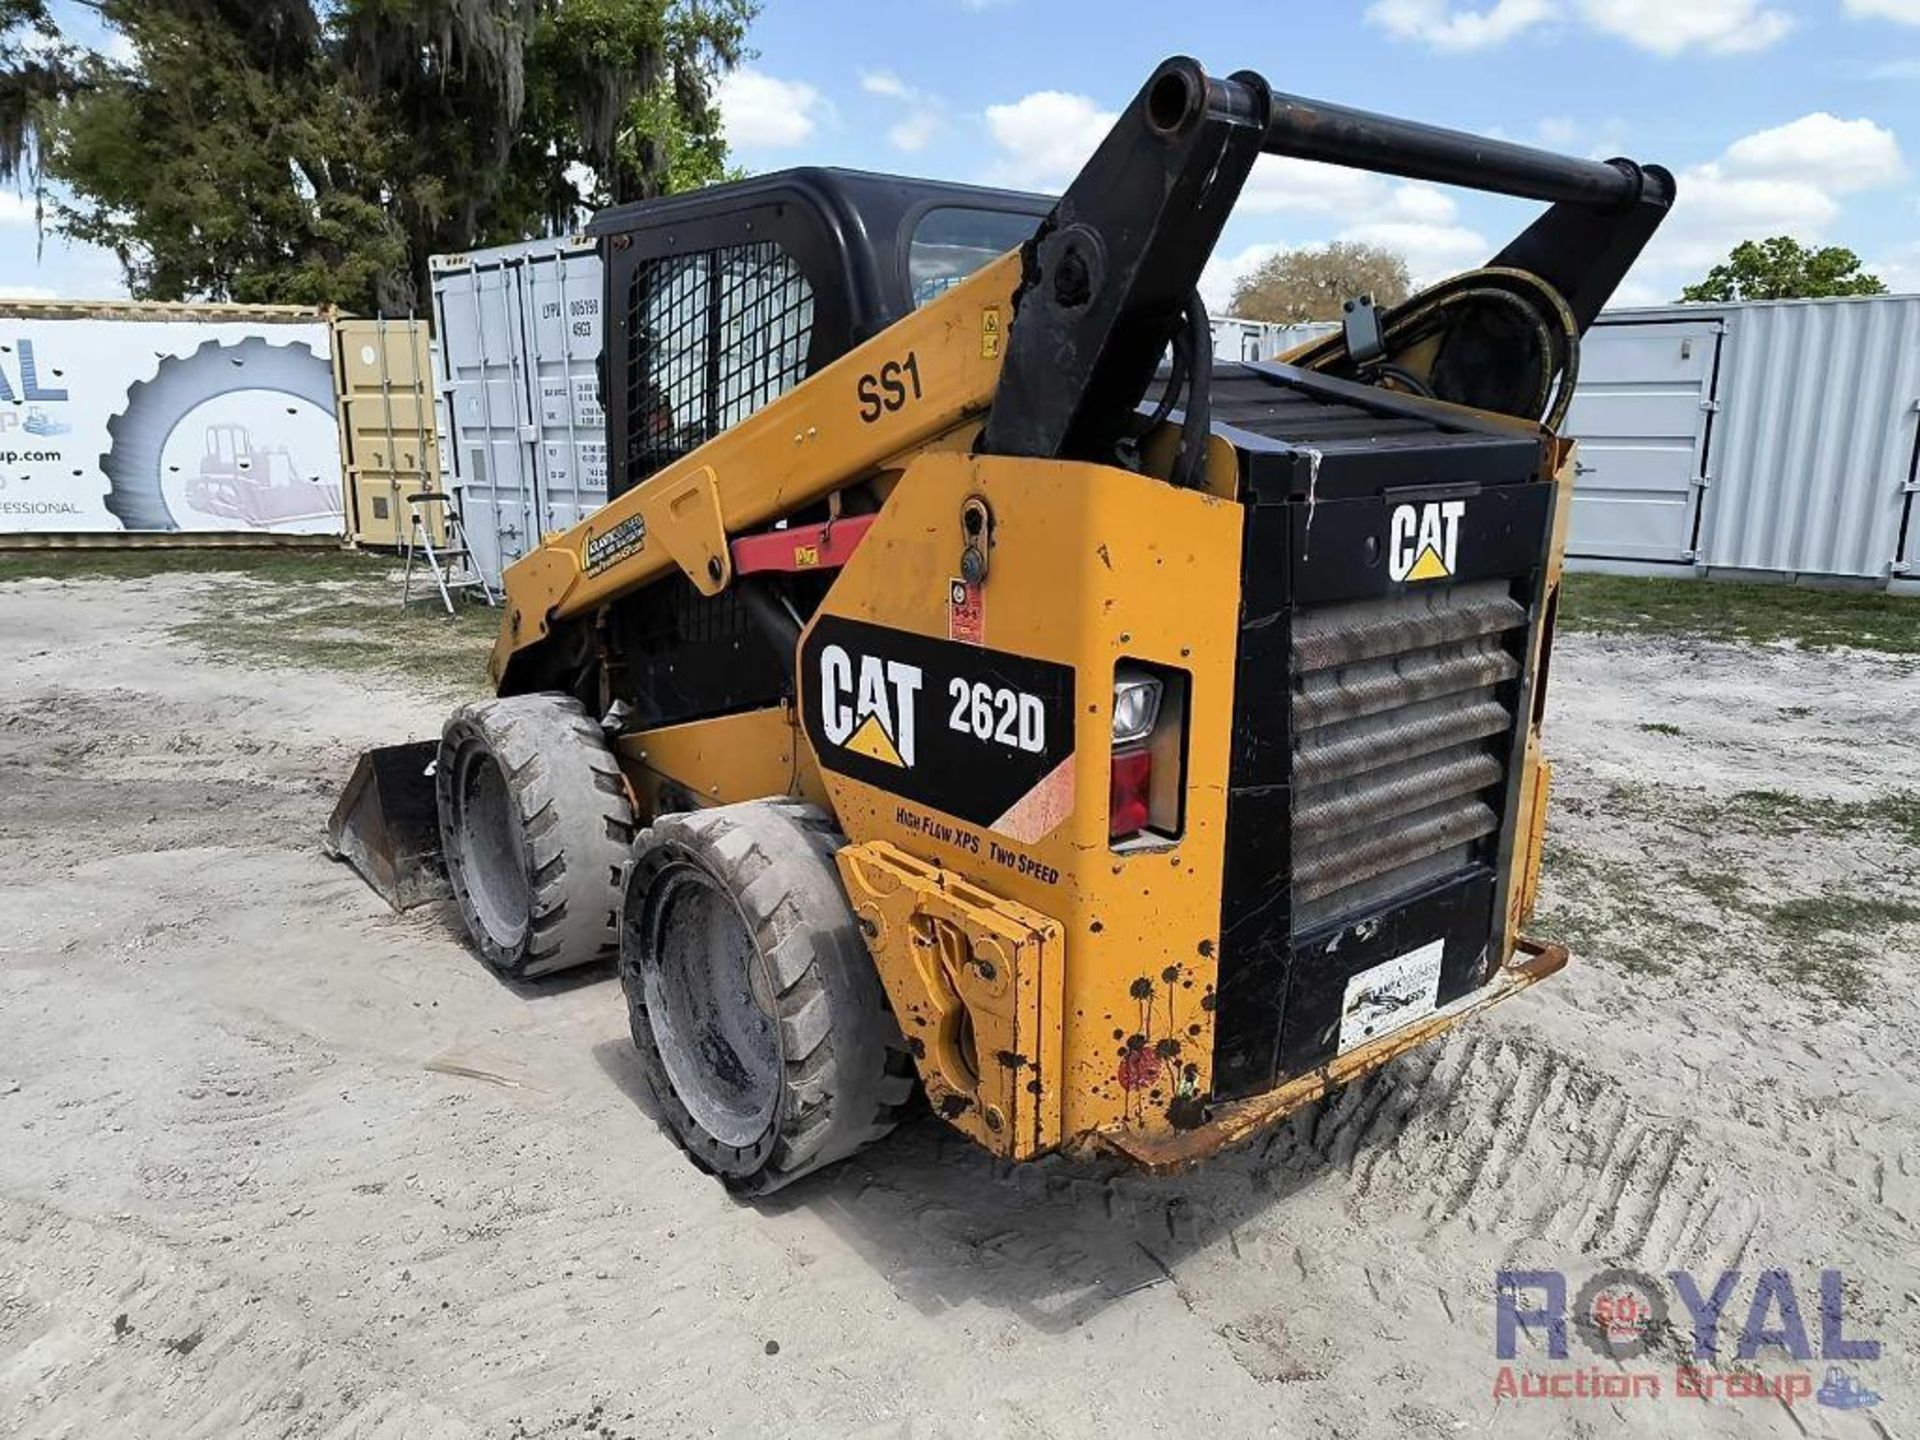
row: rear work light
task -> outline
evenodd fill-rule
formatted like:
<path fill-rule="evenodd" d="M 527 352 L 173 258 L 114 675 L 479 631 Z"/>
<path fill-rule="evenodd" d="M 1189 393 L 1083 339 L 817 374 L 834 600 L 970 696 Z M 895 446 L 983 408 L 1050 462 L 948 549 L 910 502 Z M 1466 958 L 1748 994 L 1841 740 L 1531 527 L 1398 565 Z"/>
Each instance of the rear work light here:
<path fill-rule="evenodd" d="M 1183 788 L 1186 675 L 1124 661 L 1115 670 L 1112 714 L 1109 804 L 1109 837 L 1115 848 L 1176 839 L 1179 833 L 1180 793 Z"/>

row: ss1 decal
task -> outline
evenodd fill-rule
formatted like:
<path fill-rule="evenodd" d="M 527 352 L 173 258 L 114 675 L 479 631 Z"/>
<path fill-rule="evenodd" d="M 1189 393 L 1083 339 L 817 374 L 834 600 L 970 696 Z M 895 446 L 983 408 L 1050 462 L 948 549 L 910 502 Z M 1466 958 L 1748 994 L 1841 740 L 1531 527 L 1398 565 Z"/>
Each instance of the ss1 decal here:
<path fill-rule="evenodd" d="M 802 719 L 822 767 L 973 824 L 1024 839 L 1034 794 L 1055 797 L 1074 746 L 1074 672 L 1069 666 L 829 615 L 818 619 L 807 636 L 801 656 Z M 1059 819 L 1051 805 L 1039 811 Z"/>
<path fill-rule="evenodd" d="M 878 370 L 861 376 L 857 385 L 861 422 L 870 424 L 878 421 L 884 413 L 893 413 L 902 409 L 909 401 L 922 399 L 922 383 L 916 354 L 910 351 L 904 360 L 884 362 Z"/>
<path fill-rule="evenodd" d="M 593 575 L 619 560 L 644 548 L 646 533 L 645 516 L 633 515 L 619 522 L 603 533 L 589 535 L 584 556 L 586 574 Z"/>

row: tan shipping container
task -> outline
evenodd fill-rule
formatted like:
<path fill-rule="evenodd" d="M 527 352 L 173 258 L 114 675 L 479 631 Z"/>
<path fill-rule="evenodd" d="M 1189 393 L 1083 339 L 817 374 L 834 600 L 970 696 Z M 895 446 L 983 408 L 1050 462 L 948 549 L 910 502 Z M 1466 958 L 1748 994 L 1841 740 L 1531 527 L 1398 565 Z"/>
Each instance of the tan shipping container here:
<path fill-rule="evenodd" d="M 411 522 L 410 495 L 439 490 L 441 483 L 435 423 L 428 328 L 424 321 L 408 319 L 344 319 L 334 322 L 333 347 L 348 537 L 357 545 L 399 549 L 406 543 Z M 444 543 L 443 506 L 423 506 L 436 546 Z"/>

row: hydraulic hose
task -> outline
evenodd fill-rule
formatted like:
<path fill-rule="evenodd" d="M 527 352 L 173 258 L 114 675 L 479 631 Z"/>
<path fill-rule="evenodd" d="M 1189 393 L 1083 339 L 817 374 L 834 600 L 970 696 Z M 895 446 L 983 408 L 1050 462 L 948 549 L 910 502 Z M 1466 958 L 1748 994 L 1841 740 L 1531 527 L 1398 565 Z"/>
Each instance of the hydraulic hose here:
<path fill-rule="evenodd" d="M 1194 488 L 1201 484 L 1210 432 L 1211 382 L 1213 366 L 1213 343 L 1208 315 L 1200 295 L 1196 290 L 1189 298 L 1186 314 L 1186 346 L 1189 353 L 1190 372 L 1180 445 L 1172 471 L 1172 482 L 1184 488 Z"/>
<path fill-rule="evenodd" d="M 1343 335 L 1330 336 L 1298 357 L 1295 363 L 1304 368 L 1360 380 L 1385 378 L 1417 394 L 1537 420 L 1557 432 L 1571 403 L 1579 365 L 1579 327 L 1564 299 L 1547 282 L 1528 272 L 1498 267 L 1466 272 L 1429 289 L 1389 312 L 1381 325 L 1386 359 L 1373 365 L 1357 365 L 1348 354 Z M 1537 362 L 1521 393 L 1500 397 L 1507 403 L 1489 404 L 1487 378 L 1511 373 L 1517 357 L 1505 352 L 1511 340 L 1490 333 L 1472 314 L 1476 310 L 1501 314 L 1526 338 Z M 1407 353 L 1427 342 L 1438 341 L 1426 365 L 1411 364 Z M 1494 351 L 1491 357 L 1474 354 L 1476 346 Z"/>

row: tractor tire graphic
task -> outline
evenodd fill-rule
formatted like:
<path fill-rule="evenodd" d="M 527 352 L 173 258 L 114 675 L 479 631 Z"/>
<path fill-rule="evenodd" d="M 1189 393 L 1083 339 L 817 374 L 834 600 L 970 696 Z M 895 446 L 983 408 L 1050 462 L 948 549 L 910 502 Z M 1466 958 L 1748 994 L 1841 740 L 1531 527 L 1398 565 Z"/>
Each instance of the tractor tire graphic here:
<path fill-rule="evenodd" d="M 182 527 L 168 506 L 163 462 L 169 438 L 180 421 L 211 398 L 239 391 L 271 391 L 310 403 L 331 418 L 336 407 L 330 363 L 303 344 L 275 345 L 256 335 L 228 344 L 210 339 L 189 355 L 163 357 L 152 379 L 131 384 L 125 409 L 107 422 L 111 448 L 101 456 L 101 468 L 112 486 L 103 503 L 128 531 L 179 531 Z"/>

